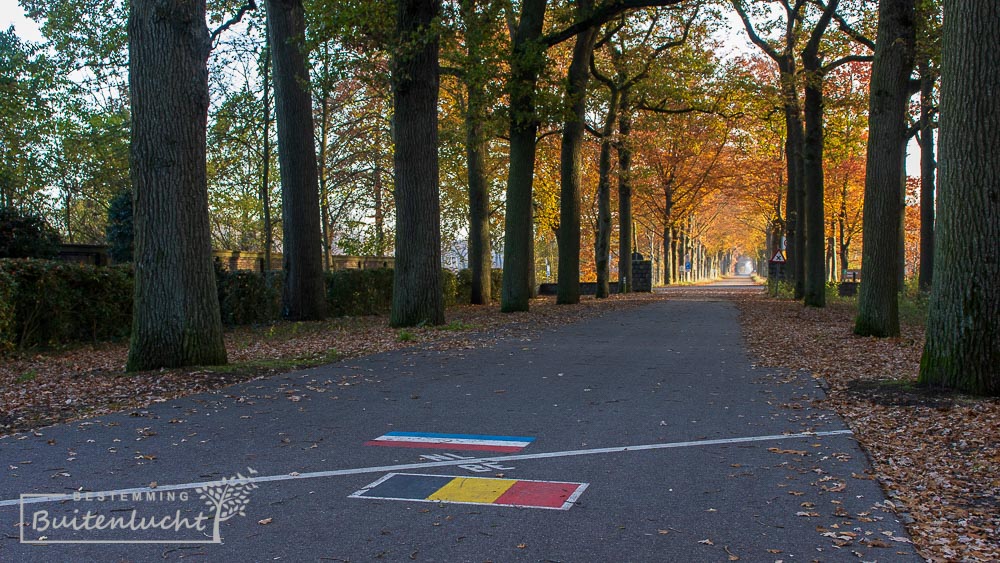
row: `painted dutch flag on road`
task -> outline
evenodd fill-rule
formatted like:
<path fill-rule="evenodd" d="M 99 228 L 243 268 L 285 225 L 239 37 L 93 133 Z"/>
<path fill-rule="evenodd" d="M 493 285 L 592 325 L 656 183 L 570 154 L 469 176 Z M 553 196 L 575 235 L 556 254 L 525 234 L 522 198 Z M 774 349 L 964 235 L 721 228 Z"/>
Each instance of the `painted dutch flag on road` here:
<path fill-rule="evenodd" d="M 517 452 L 535 441 L 534 437 L 463 434 L 451 434 L 416 432 L 399 432 L 393 431 L 365 443 L 365 445 L 374 446 L 445 449 L 502 452 Z"/>

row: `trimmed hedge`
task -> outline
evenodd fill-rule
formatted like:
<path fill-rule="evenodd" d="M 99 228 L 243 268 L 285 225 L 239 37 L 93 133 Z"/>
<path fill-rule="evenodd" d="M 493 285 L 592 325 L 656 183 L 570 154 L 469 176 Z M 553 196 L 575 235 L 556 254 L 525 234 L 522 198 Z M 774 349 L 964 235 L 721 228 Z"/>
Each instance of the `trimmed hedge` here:
<path fill-rule="evenodd" d="M 134 280 L 131 265 L 100 267 L 55 261 L 22 259 L 0 259 L 0 354 L 15 348 L 49 347 L 74 342 L 93 342 L 127 337 L 130 333 Z M 269 323 L 280 319 L 283 278 L 282 273 L 231 272 L 216 268 L 216 281 L 223 323 L 230 326 Z M 337 270 L 326 273 L 325 277 L 330 316 L 360 316 L 389 313 L 392 301 L 393 269 Z M 455 272 L 441 270 L 445 304 L 468 303 L 471 292 L 471 273 L 467 270 Z M 499 300 L 501 285 L 501 270 L 492 270 L 492 295 Z"/>
<path fill-rule="evenodd" d="M 15 346 L 19 347 L 52 346 L 73 342 L 93 342 L 128 336 L 132 317 L 133 277 L 131 267 L 103 267 L 43 260 L 23 259 L 0 259 L 0 272 L 13 280 L 13 291 L 0 309 L 5 308 L 13 311 L 12 327 L 4 347 Z"/>
<path fill-rule="evenodd" d="M 280 318 L 283 281 L 283 277 L 280 272 L 269 272 L 264 274 L 244 271 L 230 272 L 216 268 L 216 279 L 222 319 L 223 323 L 230 326 L 268 323 Z"/>
<path fill-rule="evenodd" d="M 15 282 L 13 276 L 0 269 L 0 354 L 10 351 L 14 346 L 14 306 Z"/>
<path fill-rule="evenodd" d="M 454 303 L 467 304 L 471 301 L 472 281 L 472 274 L 470 269 L 462 269 L 457 272 L 457 286 L 455 290 Z M 491 297 L 492 301 L 497 302 L 500 300 L 502 287 L 502 269 L 491 269 Z"/>
<path fill-rule="evenodd" d="M 385 314 L 390 311 L 392 301 L 393 269 L 375 269 L 373 270 L 337 270 L 326 273 L 327 296 L 330 316 L 355 316 Z M 446 306 L 469 303 L 471 296 L 471 272 L 466 269 L 455 272 L 443 268 L 441 278 L 444 302 Z M 494 269 L 491 273 L 491 293 L 494 300 L 500 300 L 502 277 L 502 270 Z"/>
<path fill-rule="evenodd" d="M 326 281 L 328 312 L 329 316 L 358 316 L 388 313 L 391 307 L 393 279 L 393 270 L 384 268 L 371 270 L 335 270 L 326 273 Z"/>

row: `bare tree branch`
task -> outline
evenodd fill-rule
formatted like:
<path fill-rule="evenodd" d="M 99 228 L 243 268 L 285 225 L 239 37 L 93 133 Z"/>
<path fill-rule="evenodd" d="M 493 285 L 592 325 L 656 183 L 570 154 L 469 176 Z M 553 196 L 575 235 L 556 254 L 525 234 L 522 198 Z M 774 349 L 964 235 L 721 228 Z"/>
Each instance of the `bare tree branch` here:
<path fill-rule="evenodd" d="M 780 60 L 781 56 L 774 47 L 761 38 L 755 30 L 743 4 L 743 0 L 732 0 L 732 4 L 743 22 L 746 31 L 750 40 L 776 62 Z"/>
<path fill-rule="evenodd" d="M 541 43 L 550 47 L 569 39 L 589 28 L 603 24 L 613 19 L 621 13 L 631 9 L 650 7 L 659 7 L 672 6 L 680 3 L 685 0 L 610 0 L 593 10 L 589 16 L 565 28 L 546 35 L 541 39 Z"/>
<path fill-rule="evenodd" d="M 870 62 L 874 59 L 872 55 L 851 55 L 842 57 L 828 64 L 821 67 L 820 71 L 825 74 L 834 69 L 845 64 L 853 62 Z"/>
<path fill-rule="evenodd" d="M 875 50 L 875 42 L 862 34 L 856 31 L 839 13 L 835 12 L 833 16 L 834 20 L 837 21 L 839 29 L 851 38 L 851 39 L 873 51 Z M 814 3 L 824 10 L 827 8 L 823 0 L 814 0 Z"/>
<path fill-rule="evenodd" d="M 237 23 L 239 23 L 248 11 L 256 10 L 257 6 L 254 0 L 248 0 L 231 19 L 220 25 L 217 29 L 213 31 L 210 37 L 210 44 L 214 45 L 217 38 L 225 31 Z"/>

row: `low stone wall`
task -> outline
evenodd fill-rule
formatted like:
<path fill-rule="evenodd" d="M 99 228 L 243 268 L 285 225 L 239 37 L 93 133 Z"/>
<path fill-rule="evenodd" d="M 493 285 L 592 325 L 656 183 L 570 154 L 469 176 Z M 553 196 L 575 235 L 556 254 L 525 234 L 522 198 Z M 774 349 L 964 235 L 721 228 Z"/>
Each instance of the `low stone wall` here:
<path fill-rule="evenodd" d="M 544 283 L 539 285 L 539 295 L 557 295 L 558 283 Z M 597 291 L 597 282 L 580 282 L 580 291 L 581 295 L 595 295 Z M 610 294 L 616 294 L 620 292 L 620 285 L 618 280 L 613 280 L 609 282 Z"/>
<path fill-rule="evenodd" d="M 270 268 L 264 268 L 265 254 L 260 252 L 230 251 L 216 250 L 211 253 L 214 261 L 218 262 L 223 269 L 230 272 L 243 271 L 281 270 L 283 266 L 283 254 L 275 252 L 271 253 Z M 106 245 L 64 244 L 60 246 L 57 259 L 61 261 L 100 266 L 108 266 L 111 262 Z M 394 256 L 367 256 L 335 255 L 331 257 L 331 270 L 394 268 Z"/>
<path fill-rule="evenodd" d="M 56 259 L 60 261 L 99 266 L 106 266 L 110 264 L 110 260 L 107 246 L 101 245 L 71 244 L 61 244 Z"/>
<path fill-rule="evenodd" d="M 262 271 L 264 267 L 264 254 L 256 252 L 224 251 L 213 251 L 213 259 L 220 263 L 226 271 Z M 358 269 L 394 268 L 394 257 L 336 255 L 331 257 L 331 270 Z M 283 255 L 279 253 L 271 253 L 271 261 L 270 270 L 281 270 L 283 266 Z"/>
<path fill-rule="evenodd" d="M 635 292 L 652 292 L 652 261 L 646 260 L 636 260 L 632 262 L 632 290 Z"/>

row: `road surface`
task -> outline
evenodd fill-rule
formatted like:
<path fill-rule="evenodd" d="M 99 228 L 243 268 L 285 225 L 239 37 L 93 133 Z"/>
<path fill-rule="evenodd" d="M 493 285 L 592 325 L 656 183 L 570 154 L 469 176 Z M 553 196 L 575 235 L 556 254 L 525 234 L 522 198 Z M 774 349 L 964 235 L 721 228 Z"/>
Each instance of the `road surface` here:
<path fill-rule="evenodd" d="M 223 391 L 155 404 L 147 409 L 47 428 L 34 433 L 0 439 L 0 561 L 157 561 L 190 558 L 213 561 L 737 561 L 920 561 L 876 481 L 870 478 L 868 462 L 840 418 L 811 404 L 824 393 L 814 378 L 755 367 L 744 350 L 736 307 L 710 295 L 746 282 L 737 280 L 710 287 L 668 290 L 664 300 L 481 349 L 450 351 L 409 350 L 382 354 L 234 386 Z M 97 517 L 132 516 L 157 524 L 146 531 L 92 529 Z M 179 543 L 100 543 L 33 545 L 19 542 L 20 531 L 31 541 L 172 540 Z M 238 473 L 253 480 L 225 490 L 210 485 Z M 19 496 L 25 494 L 69 495 L 70 499 L 43 497 L 19 507 Z M 218 532 L 209 524 L 220 509 Z"/>

